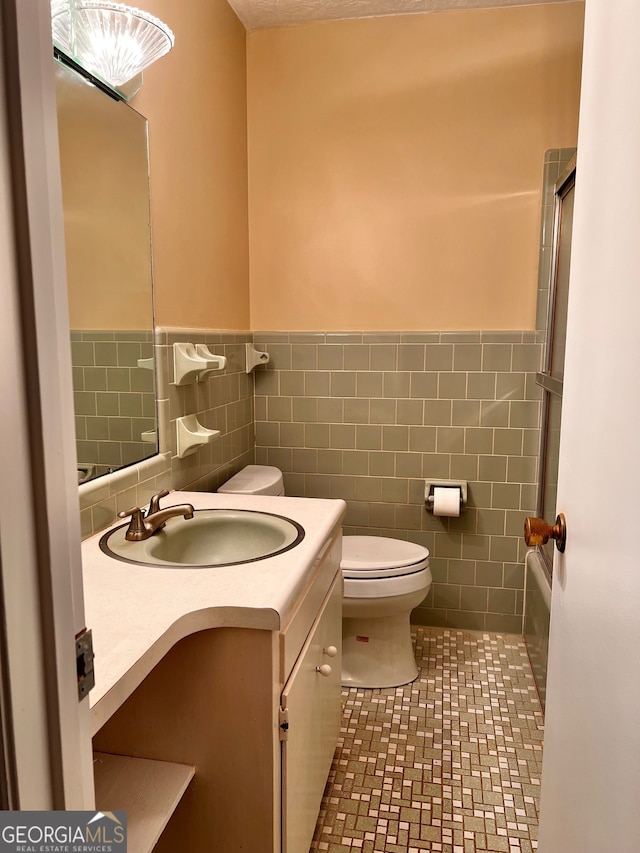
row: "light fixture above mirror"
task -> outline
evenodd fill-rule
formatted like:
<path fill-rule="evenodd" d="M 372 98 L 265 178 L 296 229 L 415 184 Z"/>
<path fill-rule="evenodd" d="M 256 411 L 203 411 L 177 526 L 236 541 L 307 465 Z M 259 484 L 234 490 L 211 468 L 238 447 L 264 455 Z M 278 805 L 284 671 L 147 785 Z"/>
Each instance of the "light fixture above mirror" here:
<path fill-rule="evenodd" d="M 170 28 L 159 19 L 134 7 L 102 0 L 51 0 L 53 41 L 55 45 L 89 72 L 116 89 L 121 88 L 155 61 L 170 51 L 174 43 L 174 35 Z"/>

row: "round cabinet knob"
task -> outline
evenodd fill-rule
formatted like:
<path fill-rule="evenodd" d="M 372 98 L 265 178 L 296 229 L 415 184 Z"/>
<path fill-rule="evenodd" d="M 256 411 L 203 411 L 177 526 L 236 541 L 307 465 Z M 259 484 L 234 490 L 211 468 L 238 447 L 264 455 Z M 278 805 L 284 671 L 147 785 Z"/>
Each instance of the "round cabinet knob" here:
<path fill-rule="evenodd" d="M 328 655 L 327 656 L 332 658 L 337 656 L 338 652 L 338 651 L 337 647 L 331 645 L 323 649 L 324 654 Z"/>
<path fill-rule="evenodd" d="M 332 672 L 331 666 L 327 664 L 325 664 L 316 667 L 316 672 L 317 672 L 324 677 L 329 677 Z"/>
<path fill-rule="evenodd" d="M 562 513 L 557 516 L 555 525 L 550 525 L 546 520 L 535 517 L 526 517 L 524 525 L 524 536 L 526 544 L 530 547 L 534 547 L 546 544 L 550 538 L 555 540 L 556 546 L 559 552 L 564 552 L 566 544 L 566 522 L 565 517 Z"/>

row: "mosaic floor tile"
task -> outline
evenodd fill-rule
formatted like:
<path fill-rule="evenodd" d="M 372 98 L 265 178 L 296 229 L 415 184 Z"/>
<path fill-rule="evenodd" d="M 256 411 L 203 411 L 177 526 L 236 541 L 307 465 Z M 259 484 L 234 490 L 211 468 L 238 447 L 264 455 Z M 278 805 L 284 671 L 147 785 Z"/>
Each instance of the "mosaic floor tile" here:
<path fill-rule="evenodd" d="M 536 848 L 543 737 L 543 719 L 524 643 L 518 636 L 417 627 L 413 629 L 419 675 L 416 681 L 401 688 L 368 690 L 344 689 L 341 737 L 329 777 L 310 853 L 418 853 L 425 850 L 449 853 L 532 853 Z"/>

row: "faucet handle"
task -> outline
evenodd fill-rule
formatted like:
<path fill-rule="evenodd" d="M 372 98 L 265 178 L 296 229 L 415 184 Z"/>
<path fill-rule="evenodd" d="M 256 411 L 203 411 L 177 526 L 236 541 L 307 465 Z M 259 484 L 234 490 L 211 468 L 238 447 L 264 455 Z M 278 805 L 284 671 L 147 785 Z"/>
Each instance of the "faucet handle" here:
<path fill-rule="evenodd" d="M 148 516 L 160 510 L 160 500 L 165 497 L 169 496 L 169 491 L 165 489 L 152 496 L 150 500 L 149 507 Z"/>
<path fill-rule="evenodd" d="M 135 506 L 127 510 L 118 513 L 118 517 L 123 519 L 131 517 L 129 526 L 125 535 L 125 539 L 129 541 L 138 541 L 144 538 L 146 533 L 143 512 L 139 507 Z"/>

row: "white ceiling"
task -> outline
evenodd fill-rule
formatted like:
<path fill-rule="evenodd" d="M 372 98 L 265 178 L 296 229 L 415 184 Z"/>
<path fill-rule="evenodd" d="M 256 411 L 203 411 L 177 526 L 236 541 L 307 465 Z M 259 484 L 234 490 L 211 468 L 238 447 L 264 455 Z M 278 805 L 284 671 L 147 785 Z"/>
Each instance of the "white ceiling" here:
<path fill-rule="evenodd" d="M 536 5 L 554 2 L 574 2 L 574 0 L 227 0 L 247 29 L 255 29 L 291 25 L 316 21 L 419 13 L 478 8 L 489 8 L 524 5 Z"/>

